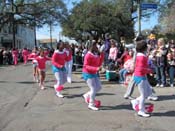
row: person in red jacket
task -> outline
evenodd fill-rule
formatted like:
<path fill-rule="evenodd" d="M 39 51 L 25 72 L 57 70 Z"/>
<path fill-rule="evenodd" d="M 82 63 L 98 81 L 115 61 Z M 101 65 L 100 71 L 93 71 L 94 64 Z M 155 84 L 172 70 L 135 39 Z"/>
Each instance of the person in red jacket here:
<path fill-rule="evenodd" d="M 97 46 L 96 47 L 96 42 L 92 42 L 89 48 L 89 50 L 85 56 L 84 60 L 83 69 L 83 77 L 86 81 L 88 86 L 89 86 L 90 90 L 82 96 L 85 98 L 85 102 L 88 103 L 88 99 L 89 97 L 89 101 L 88 108 L 92 110 L 99 110 L 99 108 L 95 107 L 95 99 L 96 93 L 100 91 L 101 89 L 101 84 L 100 79 L 98 75 L 98 72 L 101 66 L 104 59 L 104 54 L 103 52 L 99 52 Z"/>

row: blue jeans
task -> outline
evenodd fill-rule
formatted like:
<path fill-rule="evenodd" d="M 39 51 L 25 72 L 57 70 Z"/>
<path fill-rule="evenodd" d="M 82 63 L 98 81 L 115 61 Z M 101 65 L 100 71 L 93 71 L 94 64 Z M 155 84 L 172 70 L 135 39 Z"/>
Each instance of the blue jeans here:
<path fill-rule="evenodd" d="M 109 54 L 110 53 L 105 52 L 104 57 L 104 66 L 107 66 L 109 62 L 108 58 Z"/>
<path fill-rule="evenodd" d="M 170 84 L 174 84 L 174 80 L 175 70 L 175 66 L 170 66 L 169 69 L 169 74 L 170 80 Z"/>
<path fill-rule="evenodd" d="M 157 84 L 161 84 L 166 85 L 166 79 L 165 70 L 165 66 L 159 66 L 161 67 L 157 66 L 156 67 L 156 76 Z"/>
<path fill-rule="evenodd" d="M 127 70 L 123 68 L 123 70 L 122 68 L 119 72 L 119 79 L 120 77 L 119 81 L 121 82 L 124 82 L 125 78 L 126 75 L 128 71 Z"/>

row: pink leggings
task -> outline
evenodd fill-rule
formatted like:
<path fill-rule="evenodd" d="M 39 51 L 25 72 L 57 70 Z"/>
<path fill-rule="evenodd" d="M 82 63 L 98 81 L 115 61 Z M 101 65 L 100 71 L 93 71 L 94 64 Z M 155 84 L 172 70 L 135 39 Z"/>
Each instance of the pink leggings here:
<path fill-rule="evenodd" d="M 25 54 L 23 57 L 24 63 L 25 65 L 27 62 L 28 58 Z"/>
<path fill-rule="evenodd" d="M 14 65 L 17 65 L 18 61 L 18 57 L 17 56 L 13 56 Z"/>

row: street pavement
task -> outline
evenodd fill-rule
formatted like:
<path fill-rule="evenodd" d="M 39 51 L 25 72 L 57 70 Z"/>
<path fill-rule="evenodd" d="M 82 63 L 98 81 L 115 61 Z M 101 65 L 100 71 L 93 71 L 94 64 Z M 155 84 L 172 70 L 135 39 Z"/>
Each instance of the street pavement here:
<path fill-rule="evenodd" d="M 103 88 L 98 94 L 96 98 L 101 101 L 101 107 L 99 111 L 93 111 L 88 109 L 86 104 L 83 99 L 82 94 L 89 90 L 85 82 L 81 77 L 81 70 L 73 72 L 73 84 L 65 84 L 65 88 L 63 92 L 66 98 L 60 98 L 56 97 L 53 87 L 55 81 L 54 76 L 51 71 L 49 66 L 47 69 L 47 74 L 45 84 L 46 90 L 40 90 L 37 83 L 33 82 L 32 73 L 32 66 L 30 63 L 27 65 L 19 65 L 15 67 L 11 66 L 0 67 L 0 131 L 175 131 L 175 125 L 174 123 L 175 119 L 175 88 L 165 87 L 167 88 L 155 88 L 156 93 L 159 97 L 159 101 L 146 101 L 146 103 L 154 103 L 154 111 L 151 117 L 145 118 L 140 117 L 133 111 L 129 100 L 125 100 L 123 96 L 127 87 L 120 85 L 115 82 L 109 82 L 102 77 L 101 79 Z M 133 96 L 139 96 L 138 91 L 136 86 L 135 91 Z"/>

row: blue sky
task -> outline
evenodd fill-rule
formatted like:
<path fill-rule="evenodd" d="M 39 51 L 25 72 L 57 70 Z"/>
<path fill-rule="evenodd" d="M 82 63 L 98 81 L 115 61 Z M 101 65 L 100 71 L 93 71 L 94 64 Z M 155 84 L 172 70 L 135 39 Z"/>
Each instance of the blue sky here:
<path fill-rule="evenodd" d="M 37 39 L 46 39 L 50 38 L 50 28 L 47 26 L 42 27 L 44 28 L 37 29 L 36 34 Z M 58 40 L 59 40 L 61 36 L 61 40 L 62 39 L 64 40 L 68 38 L 63 37 L 61 34 L 61 30 L 60 26 L 55 26 L 53 27 L 52 38 L 54 38 Z M 72 2 L 78 2 L 81 0 L 64 0 L 64 1 L 66 4 L 68 8 L 68 9 L 72 9 L 73 7 Z"/>
<path fill-rule="evenodd" d="M 145 20 L 146 19 L 142 19 L 141 24 L 141 28 L 142 30 L 147 29 L 152 29 L 158 22 L 158 16 L 156 12 L 155 14 L 153 14 L 150 18 Z M 50 31 L 48 26 L 44 26 L 43 28 L 39 29 L 37 29 L 37 39 L 46 39 L 50 38 Z M 58 40 L 61 39 L 65 41 L 66 40 L 68 40 L 68 38 L 62 36 L 61 34 L 61 30 L 60 26 L 55 26 L 54 28 L 53 26 L 52 38 L 54 38 Z M 65 0 L 65 2 L 70 10 L 73 7 L 72 2 L 77 2 L 81 0 Z M 135 26 L 135 30 L 138 30 L 138 23 L 136 22 Z"/>
<path fill-rule="evenodd" d="M 141 20 L 141 30 L 148 29 L 153 29 L 154 26 L 158 24 L 158 13 L 153 13 L 155 14 L 152 14 L 150 18 L 144 19 Z M 136 22 L 135 25 L 135 30 L 138 30 L 138 22 Z"/>

